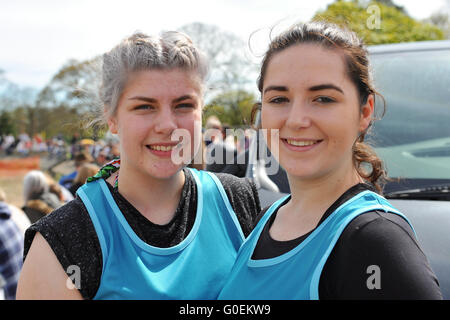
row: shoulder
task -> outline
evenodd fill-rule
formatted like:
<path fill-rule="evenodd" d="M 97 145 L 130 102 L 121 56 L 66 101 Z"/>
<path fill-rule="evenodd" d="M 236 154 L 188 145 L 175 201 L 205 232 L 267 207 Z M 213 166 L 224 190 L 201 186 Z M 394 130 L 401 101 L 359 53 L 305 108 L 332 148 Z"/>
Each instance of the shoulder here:
<path fill-rule="evenodd" d="M 37 232 L 41 233 L 53 249 L 61 245 L 70 246 L 70 243 L 78 237 L 86 233 L 88 224 L 92 223 L 82 201 L 78 197 L 50 213 L 41 218 L 28 228 L 25 233 L 25 239 L 24 256 L 26 256 L 34 237 Z"/>
<path fill-rule="evenodd" d="M 221 183 L 230 201 L 233 206 L 241 204 L 244 205 L 248 204 L 254 207 L 255 211 L 256 209 L 255 215 L 261 211 L 259 196 L 256 185 L 251 179 L 247 178 L 243 178 L 237 177 L 233 175 L 225 173 L 213 173 L 218 179 Z"/>
<path fill-rule="evenodd" d="M 402 217 L 394 213 L 377 211 L 370 211 L 358 216 L 347 225 L 340 236 L 333 250 L 335 255 L 343 257 L 351 254 L 353 259 L 376 259 L 385 261 L 392 259 L 398 260 L 398 253 L 406 250 L 425 257 L 417 241 L 414 233 L 408 222 Z"/>
<path fill-rule="evenodd" d="M 231 174 L 225 173 L 211 173 L 216 175 L 226 191 L 228 191 L 236 193 L 243 192 L 247 194 L 251 194 L 257 196 L 258 196 L 257 189 L 255 183 L 251 179 L 238 177 Z"/>
<path fill-rule="evenodd" d="M 78 197 L 66 204 L 40 219 L 28 228 L 25 233 L 24 250 L 24 262 L 31 253 L 30 248 L 35 244 L 34 238 L 39 239 L 38 234 L 44 240 L 56 258 L 63 270 L 69 270 L 69 266 L 78 266 L 84 275 L 81 279 L 81 287 L 80 292 L 84 298 L 93 298 L 100 282 L 102 262 L 102 253 L 99 241 L 94 226 L 87 210 L 83 203 Z"/>
<path fill-rule="evenodd" d="M 321 276 L 321 294 L 325 292 L 336 298 L 377 299 L 440 299 L 440 292 L 438 282 L 425 255 L 416 239 L 413 231 L 407 221 L 397 214 L 377 211 L 371 211 L 358 216 L 349 223 L 341 234 L 326 263 Z M 375 290 L 368 286 L 373 270 L 381 271 L 381 286 Z"/>
<path fill-rule="evenodd" d="M 401 216 L 391 212 L 371 211 L 358 216 L 349 223 L 344 230 L 339 240 L 348 244 L 357 245 L 364 245 L 377 246 L 393 242 L 395 246 L 405 242 L 413 244 L 419 248 L 419 245 L 412 229 L 408 222 Z"/>

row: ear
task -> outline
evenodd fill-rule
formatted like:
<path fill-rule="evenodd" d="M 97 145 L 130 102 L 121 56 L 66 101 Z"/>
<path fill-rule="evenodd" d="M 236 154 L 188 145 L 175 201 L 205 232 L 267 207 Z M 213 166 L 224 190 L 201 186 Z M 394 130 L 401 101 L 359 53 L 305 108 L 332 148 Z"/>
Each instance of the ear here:
<path fill-rule="evenodd" d="M 117 120 L 116 116 L 112 115 L 107 118 L 107 122 L 108 124 L 109 130 L 112 134 L 116 134 L 118 133 L 118 129 Z"/>
<path fill-rule="evenodd" d="M 108 111 L 107 106 L 105 106 L 103 111 L 104 115 L 107 119 L 107 123 L 109 128 L 109 131 L 113 134 L 117 134 L 118 132 L 117 119 L 115 115 L 111 115 Z"/>
<path fill-rule="evenodd" d="M 109 130 L 112 134 L 117 134 L 118 132 L 117 121 L 115 117 L 109 117 L 107 121 L 108 122 Z"/>
<path fill-rule="evenodd" d="M 373 119 L 374 109 L 374 95 L 370 94 L 368 97 L 366 104 L 361 107 L 360 117 L 359 126 L 359 130 L 360 132 L 364 132 L 369 126 Z"/>

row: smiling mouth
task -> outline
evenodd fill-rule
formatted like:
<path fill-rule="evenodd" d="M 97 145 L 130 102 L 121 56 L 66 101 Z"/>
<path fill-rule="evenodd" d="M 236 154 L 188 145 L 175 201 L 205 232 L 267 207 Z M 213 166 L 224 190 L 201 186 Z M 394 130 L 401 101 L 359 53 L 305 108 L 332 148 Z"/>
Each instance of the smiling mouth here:
<path fill-rule="evenodd" d="M 160 145 L 156 144 L 152 145 L 146 145 L 147 148 L 151 150 L 158 151 L 169 152 L 178 147 L 181 146 L 181 143 L 177 143 L 179 144 L 171 145 Z"/>
<path fill-rule="evenodd" d="M 311 146 L 319 143 L 323 141 L 324 140 L 299 140 L 285 139 L 281 139 L 283 140 L 288 144 L 292 146 L 298 147 L 302 147 Z"/>

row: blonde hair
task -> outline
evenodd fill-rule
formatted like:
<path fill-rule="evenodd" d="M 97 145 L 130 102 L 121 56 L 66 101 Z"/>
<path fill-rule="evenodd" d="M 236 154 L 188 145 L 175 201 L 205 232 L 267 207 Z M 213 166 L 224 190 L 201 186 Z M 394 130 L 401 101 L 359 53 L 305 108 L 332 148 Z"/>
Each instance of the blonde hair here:
<path fill-rule="evenodd" d="M 99 94 L 100 101 L 97 112 L 96 118 L 88 124 L 90 125 L 99 123 L 106 124 L 106 119 L 111 116 L 115 115 L 120 97 L 125 86 L 130 73 L 145 70 L 160 70 L 181 69 L 194 72 L 198 75 L 201 85 L 205 81 L 208 71 L 208 65 L 206 57 L 193 43 L 191 39 L 185 34 L 177 31 L 168 31 L 162 33 L 160 37 L 150 36 L 140 32 L 135 33 L 122 41 L 110 51 L 103 55 L 102 74 L 101 84 Z"/>
<path fill-rule="evenodd" d="M 93 176 L 98 172 L 100 168 L 97 165 L 89 163 L 85 163 L 80 167 L 76 176 L 74 180 L 74 183 L 84 184 L 85 183 L 87 178 Z"/>

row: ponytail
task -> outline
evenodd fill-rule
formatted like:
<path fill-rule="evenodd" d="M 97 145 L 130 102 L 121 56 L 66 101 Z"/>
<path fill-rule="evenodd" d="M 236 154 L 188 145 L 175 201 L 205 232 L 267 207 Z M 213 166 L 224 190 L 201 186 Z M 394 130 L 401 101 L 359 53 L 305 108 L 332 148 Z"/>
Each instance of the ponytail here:
<path fill-rule="evenodd" d="M 379 158 L 371 146 L 364 142 L 365 133 L 360 135 L 355 143 L 352 148 L 354 165 L 358 173 L 364 180 L 368 182 L 374 186 L 378 193 L 382 194 L 384 185 L 388 179 L 382 160 Z M 370 168 L 366 168 L 369 164 Z"/>

